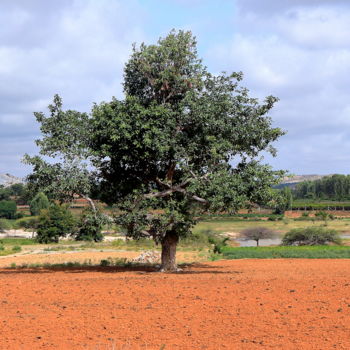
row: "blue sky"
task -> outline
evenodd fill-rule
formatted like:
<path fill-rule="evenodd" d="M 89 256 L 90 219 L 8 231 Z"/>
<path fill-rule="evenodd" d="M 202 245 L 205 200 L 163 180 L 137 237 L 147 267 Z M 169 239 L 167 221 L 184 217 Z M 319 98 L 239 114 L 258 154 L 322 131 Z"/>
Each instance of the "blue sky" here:
<path fill-rule="evenodd" d="M 350 0 L 220 0 L 212 1 L 190 0 L 64 0 L 57 1 L 37 0 L 0 0 L 0 18 L 2 25 L 0 31 L 0 173 L 6 172 L 22 177 L 32 170 L 20 163 L 25 152 L 32 154 L 37 152 L 34 140 L 40 136 L 33 112 L 44 111 L 56 92 L 62 96 L 66 108 L 88 111 L 93 103 L 108 100 L 113 96 L 122 97 L 122 84 L 123 66 L 131 52 L 132 43 L 155 43 L 160 36 L 165 36 L 172 28 L 191 30 L 197 37 L 199 54 L 212 73 L 244 71 L 243 85 L 250 89 L 252 95 L 260 98 L 272 94 L 281 99 L 271 114 L 275 124 L 289 132 L 277 142 L 278 155 L 275 159 L 268 156 L 264 159 L 276 169 L 287 169 L 294 174 L 310 174 L 349 173 L 350 153 Z"/>

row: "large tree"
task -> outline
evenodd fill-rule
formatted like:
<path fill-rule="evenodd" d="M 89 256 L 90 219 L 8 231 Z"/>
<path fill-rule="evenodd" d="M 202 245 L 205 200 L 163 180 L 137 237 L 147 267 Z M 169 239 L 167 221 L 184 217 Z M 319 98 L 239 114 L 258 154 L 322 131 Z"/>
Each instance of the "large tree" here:
<path fill-rule="evenodd" d="M 149 237 L 162 245 L 162 270 L 176 270 L 176 247 L 180 238 L 189 235 L 201 212 L 208 211 L 234 211 L 245 205 L 268 202 L 273 194 L 271 185 L 276 184 L 282 174 L 261 163 L 260 152 L 265 151 L 276 154 L 271 144 L 284 132 L 271 126 L 271 119 L 266 115 L 278 99 L 269 95 L 261 105 L 257 99 L 250 97 L 247 89 L 240 86 L 242 73 L 214 75 L 208 72 L 197 55 L 195 39 L 190 32 L 172 31 L 167 37 L 160 39 L 156 45 L 134 46 L 132 54 L 125 67 L 124 82 L 125 99 L 114 99 L 94 106 L 90 116 L 73 111 L 62 112 L 60 98 L 55 96 L 55 103 L 50 106 L 51 116 L 47 119 L 41 114 L 36 114 L 46 138 L 38 142 L 44 155 L 64 154 L 64 164 L 58 163 L 55 168 L 44 165 L 41 177 L 36 175 L 43 161 L 39 158 L 26 158 L 36 169 L 32 177 L 37 183 L 44 182 L 59 170 L 67 169 L 74 192 L 80 186 L 86 189 L 87 168 L 74 167 L 84 156 L 95 167 L 101 197 L 105 202 L 118 206 L 120 215 L 115 220 L 125 228 L 127 235 L 134 238 Z M 68 148 L 74 139 L 74 147 Z"/>
<path fill-rule="evenodd" d="M 117 204 L 123 214 L 118 217 L 118 222 L 126 228 L 128 235 L 135 238 L 150 237 L 162 245 L 162 270 L 176 270 L 176 247 L 180 238 L 189 235 L 201 211 L 234 211 L 247 204 L 268 201 L 272 194 L 271 187 L 282 174 L 260 163 L 258 157 L 261 151 L 276 152 L 270 144 L 284 133 L 271 125 L 271 119 L 266 115 L 278 99 L 269 95 L 261 105 L 256 99 L 250 97 L 246 88 L 240 87 L 241 73 L 214 75 L 210 74 L 197 55 L 195 39 L 190 32 L 172 31 L 166 38 L 160 39 L 156 45 L 143 45 L 134 48 L 131 57 L 125 66 L 124 83 L 125 99 L 95 105 L 92 112 L 92 148 L 95 164 L 100 173 L 104 201 Z"/>

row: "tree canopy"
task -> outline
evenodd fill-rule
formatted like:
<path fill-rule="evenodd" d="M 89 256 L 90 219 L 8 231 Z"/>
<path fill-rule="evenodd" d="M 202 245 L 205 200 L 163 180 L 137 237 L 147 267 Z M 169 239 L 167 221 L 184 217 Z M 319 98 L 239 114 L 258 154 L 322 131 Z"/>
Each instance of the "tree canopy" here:
<path fill-rule="evenodd" d="M 62 112 L 60 99 L 56 95 L 50 118 L 37 113 L 37 120 L 41 123 L 44 139 L 38 142 L 42 154 L 55 156 L 61 152 L 64 162 L 53 165 L 44 164 L 41 158 L 27 158 L 28 162 L 34 165 L 34 173 L 30 179 L 38 184 L 46 182 L 48 189 L 54 180 L 46 175 L 41 178 L 39 169 L 44 169 L 50 176 L 55 169 L 74 168 L 74 162 L 80 162 L 75 175 L 67 172 L 60 181 L 74 182 L 69 193 L 76 192 L 79 186 L 87 190 L 88 180 L 87 168 L 81 167 L 81 159 L 87 159 L 92 164 L 102 199 L 107 203 L 116 205 L 121 213 L 116 220 L 131 238 L 149 237 L 162 244 L 162 268 L 167 271 L 176 269 L 175 253 L 178 240 L 190 234 L 199 214 L 205 211 L 235 211 L 244 205 L 267 202 L 274 195 L 270 185 L 276 184 L 283 172 L 273 171 L 271 167 L 261 162 L 260 155 L 263 150 L 276 155 L 272 143 L 285 133 L 281 129 L 272 127 L 271 120 L 267 114 L 278 99 L 269 95 L 262 104 L 256 99 L 249 96 L 249 91 L 240 85 L 243 75 L 239 73 L 212 75 L 197 56 L 196 41 L 190 32 L 173 31 L 167 36 L 159 40 L 157 44 L 135 46 L 124 72 L 124 86 L 125 98 L 121 100 L 114 98 L 110 101 L 94 105 L 91 114 L 87 115 L 72 111 Z M 75 145 L 70 149 L 71 141 Z"/>
<path fill-rule="evenodd" d="M 307 199 L 320 199 L 343 200 L 350 200 L 350 175 L 333 174 L 333 175 L 324 177 L 320 179 L 312 181 L 305 181 L 297 184 L 293 192 L 294 198 Z"/>

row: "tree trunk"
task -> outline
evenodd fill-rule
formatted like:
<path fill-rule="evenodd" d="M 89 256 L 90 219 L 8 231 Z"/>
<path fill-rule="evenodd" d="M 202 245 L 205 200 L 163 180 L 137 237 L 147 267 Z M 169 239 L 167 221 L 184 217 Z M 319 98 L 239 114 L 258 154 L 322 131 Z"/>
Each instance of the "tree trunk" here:
<path fill-rule="evenodd" d="M 259 244 L 259 240 L 256 240 L 257 246 L 258 248 Z"/>
<path fill-rule="evenodd" d="M 161 258 L 161 271 L 177 271 L 176 256 L 176 249 L 179 239 L 178 235 L 174 232 L 172 231 L 168 231 L 165 236 L 161 242 L 162 249 Z"/>

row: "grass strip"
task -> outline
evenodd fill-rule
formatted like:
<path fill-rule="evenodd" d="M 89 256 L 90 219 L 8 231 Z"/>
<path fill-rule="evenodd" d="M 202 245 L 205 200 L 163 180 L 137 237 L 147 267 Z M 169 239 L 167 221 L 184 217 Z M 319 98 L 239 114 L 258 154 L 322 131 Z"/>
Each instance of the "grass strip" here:
<path fill-rule="evenodd" d="M 340 246 L 292 246 L 284 247 L 278 246 L 280 247 L 222 247 L 222 254 L 225 259 L 263 259 L 286 258 L 322 259 L 346 259 L 350 258 L 350 247 Z"/>

